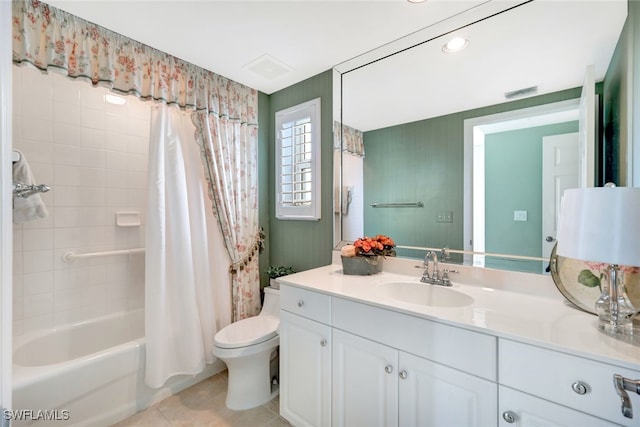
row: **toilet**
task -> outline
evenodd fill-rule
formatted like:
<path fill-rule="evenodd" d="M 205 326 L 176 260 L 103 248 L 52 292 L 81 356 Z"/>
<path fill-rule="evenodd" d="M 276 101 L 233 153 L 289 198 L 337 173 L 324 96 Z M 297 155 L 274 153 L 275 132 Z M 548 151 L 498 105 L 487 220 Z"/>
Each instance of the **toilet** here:
<path fill-rule="evenodd" d="M 272 355 L 277 353 L 279 342 L 278 330 L 280 321 L 279 314 L 280 306 L 279 291 L 270 287 L 265 287 L 263 307 L 259 315 L 241 320 L 225 327 L 216 333 L 214 340 L 213 354 L 226 363 L 228 370 L 228 389 L 225 403 L 228 408 L 234 410 L 244 410 L 259 406 L 269 401 L 278 394 L 277 380 L 272 391 Z"/>

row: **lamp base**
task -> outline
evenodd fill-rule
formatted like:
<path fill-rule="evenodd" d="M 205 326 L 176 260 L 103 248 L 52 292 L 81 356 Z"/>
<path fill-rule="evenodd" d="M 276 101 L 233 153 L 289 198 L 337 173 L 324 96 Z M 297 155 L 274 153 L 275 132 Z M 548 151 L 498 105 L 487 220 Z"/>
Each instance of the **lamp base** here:
<path fill-rule="evenodd" d="M 608 280 L 604 281 L 603 291 L 595 306 L 597 312 L 599 317 L 599 329 L 609 334 L 616 335 L 633 335 L 633 322 L 631 317 L 636 311 L 626 294 L 626 291 L 620 270 L 618 265 L 610 265 L 605 275 L 608 276 Z"/>
<path fill-rule="evenodd" d="M 613 321 L 609 318 L 603 317 L 599 317 L 599 323 L 598 328 L 604 332 L 608 334 L 617 335 L 633 335 L 633 325 L 632 321 L 628 318 L 618 319 L 617 321 Z"/>

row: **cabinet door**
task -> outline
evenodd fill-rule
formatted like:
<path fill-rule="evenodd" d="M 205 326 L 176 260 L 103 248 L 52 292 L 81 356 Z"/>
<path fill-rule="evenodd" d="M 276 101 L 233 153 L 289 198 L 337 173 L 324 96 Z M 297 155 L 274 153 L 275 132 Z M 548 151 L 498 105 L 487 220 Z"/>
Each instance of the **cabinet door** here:
<path fill-rule="evenodd" d="M 390 427 L 397 426 L 398 420 L 397 403 L 398 393 L 397 350 L 337 329 L 333 329 L 333 402 L 332 411 L 333 427 L 351 427 L 355 426 L 380 427 Z"/>
<path fill-rule="evenodd" d="M 399 420 L 400 426 L 418 426 L 439 427 L 462 426 L 468 427 L 479 426 L 495 426 L 497 422 L 497 384 L 419 357 L 400 351 L 399 358 L 400 379 L 399 386 Z"/>
<path fill-rule="evenodd" d="M 549 427 L 572 427 L 576 426 L 587 427 L 598 427 L 617 426 L 617 425 L 581 412 L 502 386 L 500 386 L 500 390 L 499 427 L 538 427 L 542 426 Z"/>
<path fill-rule="evenodd" d="M 280 327 L 280 414 L 294 426 L 307 426 L 322 427 L 331 425 L 331 327 L 281 310 Z"/>

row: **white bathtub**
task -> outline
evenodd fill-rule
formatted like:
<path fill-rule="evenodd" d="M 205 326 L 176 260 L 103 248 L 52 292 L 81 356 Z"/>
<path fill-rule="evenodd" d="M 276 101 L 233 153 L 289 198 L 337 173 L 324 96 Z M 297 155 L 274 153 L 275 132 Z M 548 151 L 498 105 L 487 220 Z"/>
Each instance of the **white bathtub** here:
<path fill-rule="evenodd" d="M 13 368 L 13 411 L 24 410 L 21 420 L 14 420 L 14 426 L 41 425 L 105 426 L 123 419 L 224 369 L 224 364 L 219 361 L 207 367 L 204 372 L 196 376 L 178 376 L 171 379 L 160 389 L 151 389 L 144 384 L 145 347 L 144 342 L 144 311 L 124 312 L 25 336 L 17 337 L 14 343 Z M 43 420 L 50 416 L 54 421 Z"/>

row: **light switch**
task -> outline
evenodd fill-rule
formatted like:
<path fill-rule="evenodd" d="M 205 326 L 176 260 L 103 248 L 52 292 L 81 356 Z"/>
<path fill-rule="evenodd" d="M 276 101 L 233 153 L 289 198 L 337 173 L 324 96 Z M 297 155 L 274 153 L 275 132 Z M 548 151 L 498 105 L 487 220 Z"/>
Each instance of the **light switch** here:
<path fill-rule="evenodd" d="M 515 211 L 514 212 L 514 221 L 527 221 L 527 211 L 517 210 Z"/>
<path fill-rule="evenodd" d="M 436 222 L 440 222 L 451 223 L 453 222 L 453 212 L 451 211 L 441 211 L 443 212 L 438 212 L 436 216 Z"/>

